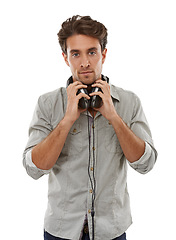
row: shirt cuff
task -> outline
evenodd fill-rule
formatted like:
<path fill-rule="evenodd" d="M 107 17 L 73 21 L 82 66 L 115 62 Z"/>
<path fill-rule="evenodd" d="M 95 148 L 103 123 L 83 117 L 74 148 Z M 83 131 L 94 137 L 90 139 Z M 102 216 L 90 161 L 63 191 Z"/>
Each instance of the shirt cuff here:
<path fill-rule="evenodd" d="M 145 151 L 143 155 L 142 155 L 140 159 L 134 162 L 133 163 L 129 162 L 130 166 L 134 168 L 136 170 L 140 168 L 141 166 L 145 165 L 149 158 L 150 158 L 152 151 L 152 149 L 150 145 L 146 142 L 145 143 Z"/>
<path fill-rule="evenodd" d="M 26 164 L 27 164 L 29 168 L 36 169 L 36 171 L 40 171 L 44 173 L 42 174 L 47 174 L 51 172 L 51 169 L 47 170 L 40 169 L 33 163 L 32 158 L 32 149 L 30 150 L 26 153 Z"/>

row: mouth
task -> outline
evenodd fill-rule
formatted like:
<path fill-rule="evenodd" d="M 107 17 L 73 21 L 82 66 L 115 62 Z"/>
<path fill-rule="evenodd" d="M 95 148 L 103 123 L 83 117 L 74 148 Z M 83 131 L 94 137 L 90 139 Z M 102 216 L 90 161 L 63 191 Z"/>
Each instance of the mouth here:
<path fill-rule="evenodd" d="M 82 71 L 78 74 L 84 75 L 88 75 L 93 73 L 93 71 Z"/>

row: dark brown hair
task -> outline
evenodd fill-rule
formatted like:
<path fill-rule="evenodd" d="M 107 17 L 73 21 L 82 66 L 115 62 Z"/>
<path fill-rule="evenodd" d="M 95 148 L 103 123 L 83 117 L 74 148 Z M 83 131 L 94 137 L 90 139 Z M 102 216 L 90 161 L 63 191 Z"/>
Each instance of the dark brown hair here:
<path fill-rule="evenodd" d="M 66 21 L 62 23 L 62 27 L 58 33 L 58 37 L 59 43 L 63 52 L 66 54 L 67 54 L 67 46 L 66 44 L 67 38 L 75 34 L 80 34 L 90 36 L 98 39 L 100 43 L 102 52 L 105 48 L 107 43 L 107 30 L 105 26 L 101 23 L 95 20 L 94 20 L 89 16 L 81 16 L 77 15 L 70 18 L 66 20 Z"/>

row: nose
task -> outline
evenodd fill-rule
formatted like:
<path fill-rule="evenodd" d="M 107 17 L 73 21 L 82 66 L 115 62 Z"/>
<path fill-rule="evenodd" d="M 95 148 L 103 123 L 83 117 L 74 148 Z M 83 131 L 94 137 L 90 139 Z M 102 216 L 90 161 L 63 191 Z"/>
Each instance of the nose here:
<path fill-rule="evenodd" d="M 80 64 L 81 68 L 86 68 L 90 67 L 90 63 L 87 57 L 85 57 L 81 59 L 81 66 Z"/>

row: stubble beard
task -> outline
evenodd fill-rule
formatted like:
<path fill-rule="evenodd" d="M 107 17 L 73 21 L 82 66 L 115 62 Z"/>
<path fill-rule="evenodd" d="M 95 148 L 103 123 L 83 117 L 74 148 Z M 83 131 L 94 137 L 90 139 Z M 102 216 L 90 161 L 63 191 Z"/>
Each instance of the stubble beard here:
<path fill-rule="evenodd" d="M 98 79 L 99 79 L 100 76 L 95 74 L 94 72 L 92 76 L 80 76 L 82 75 L 77 73 L 75 77 L 76 80 L 81 82 L 86 85 L 91 85 Z"/>

